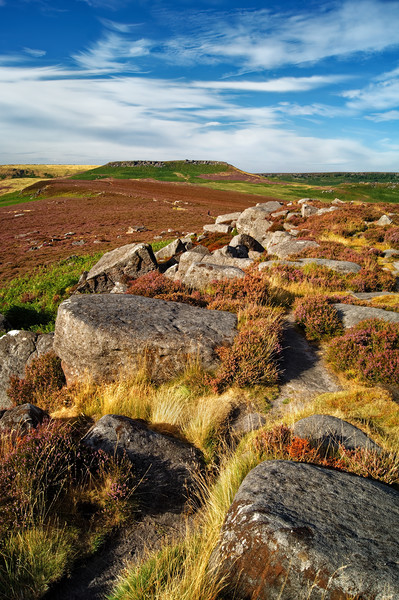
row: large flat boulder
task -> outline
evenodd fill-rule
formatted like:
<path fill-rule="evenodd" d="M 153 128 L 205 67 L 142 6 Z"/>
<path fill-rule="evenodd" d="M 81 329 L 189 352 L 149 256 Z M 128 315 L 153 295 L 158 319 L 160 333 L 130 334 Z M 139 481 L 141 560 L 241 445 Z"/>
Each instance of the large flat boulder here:
<path fill-rule="evenodd" d="M 342 274 L 357 273 L 363 268 L 358 264 L 353 262 L 318 258 L 305 258 L 293 261 L 283 260 L 266 261 L 259 264 L 259 270 L 263 270 L 280 264 L 302 268 L 307 265 L 312 264 L 317 266 L 321 266 Z"/>
<path fill-rule="evenodd" d="M 97 450 L 101 449 L 105 452 L 112 455 L 116 452 L 127 457 L 133 464 L 139 485 L 136 494 L 146 509 L 167 510 L 174 510 L 183 503 L 196 491 L 196 475 L 202 470 L 204 463 L 202 453 L 195 447 L 172 436 L 164 434 L 150 428 L 144 421 L 117 415 L 106 415 L 99 420 L 89 431 L 82 440 L 85 444 Z"/>
<path fill-rule="evenodd" d="M 114 379 L 122 369 L 136 369 L 146 363 L 150 377 L 157 382 L 167 380 L 184 370 L 187 360 L 199 359 L 205 369 L 214 369 L 218 363 L 215 347 L 231 345 L 236 334 L 236 316 L 228 312 L 212 311 L 179 303 L 130 295 L 94 294 L 74 296 L 64 301 L 59 307 L 55 328 L 54 350 L 61 359 L 68 384 L 89 374 L 96 381 Z"/>
<path fill-rule="evenodd" d="M 270 220 L 271 214 L 284 207 L 282 204 L 276 201 L 272 201 L 247 208 L 242 212 L 237 220 L 236 226 L 238 233 L 249 235 L 257 240 L 261 244 L 268 231 L 274 222 Z"/>
<path fill-rule="evenodd" d="M 348 304 L 339 303 L 334 305 L 343 324 L 346 329 L 354 326 L 366 319 L 375 318 L 390 322 L 399 323 L 399 313 L 377 308 L 352 305 Z"/>
<path fill-rule="evenodd" d="M 295 422 L 293 429 L 294 436 L 309 440 L 311 444 L 327 453 L 336 451 L 341 444 L 347 450 L 364 449 L 380 452 L 381 448 L 360 429 L 341 419 L 330 415 L 315 414 Z"/>
<path fill-rule="evenodd" d="M 320 246 L 315 241 L 297 239 L 288 232 L 277 231 L 267 236 L 264 240 L 263 246 L 267 249 L 268 253 L 276 256 L 279 258 L 283 259 L 287 258 L 293 254 L 299 253 L 306 249 Z"/>
<path fill-rule="evenodd" d="M 212 559 L 213 564 L 221 563 L 221 571 L 235 597 L 242 599 L 273 600 L 342 600 L 355 597 L 363 600 L 394 599 L 399 597 L 399 571 L 397 567 L 399 559 L 398 531 L 399 515 L 399 492 L 390 487 L 369 479 L 308 464 L 277 460 L 263 462 L 249 473 L 240 487 L 229 510 L 221 533 L 220 544 Z"/>
<path fill-rule="evenodd" d="M 46 334 L 42 335 L 28 331 L 12 330 L 0 338 L 0 409 L 10 408 L 13 404 L 7 393 L 7 390 L 10 384 L 10 377 L 15 376 L 21 378 L 25 377 L 25 367 L 35 358 L 52 350 L 53 338 L 53 334 Z"/>
<path fill-rule="evenodd" d="M 207 262 L 201 262 L 193 263 L 184 274 L 181 280 L 184 284 L 194 289 L 203 290 L 213 281 L 217 281 L 241 278 L 245 278 L 245 272 L 241 269 L 239 267 L 213 263 L 211 261 Z M 176 277 L 179 278 L 180 275 L 178 270 Z"/>
<path fill-rule="evenodd" d="M 114 289 L 115 285 L 125 283 L 126 278 L 135 279 L 157 268 L 157 262 L 150 244 L 139 244 L 128 244 L 106 253 L 101 258 L 92 268 L 88 273 L 84 281 L 78 286 L 77 291 L 79 292 L 102 293 L 109 292 Z"/>

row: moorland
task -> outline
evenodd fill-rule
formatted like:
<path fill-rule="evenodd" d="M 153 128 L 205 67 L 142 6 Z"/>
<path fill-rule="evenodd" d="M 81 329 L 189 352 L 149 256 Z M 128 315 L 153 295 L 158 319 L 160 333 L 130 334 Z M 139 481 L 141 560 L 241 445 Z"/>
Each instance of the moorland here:
<path fill-rule="evenodd" d="M 0 167 L 1 262 L 0 309 L 11 329 L 44 334 L 53 332 L 59 305 L 75 294 L 82 272 L 90 270 L 105 253 L 128 244 L 146 244 L 156 253 L 178 237 L 187 245 L 175 255 L 173 277 L 160 257 L 150 272 L 122 280 L 123 294 L 185 304 L 200 309 L 225 311 L 237 314 L 238 332 L 232 346 L 217 349 L 219 366 L 209 373 L 199 361 L 189 361 L 179 373 L 162 382 L 151 380 L 145 364 L 106 382 L 86 378 L 67 385 L 58 355 L 46 353 L 27 364 L 24 374 L 11 377 L 8 392 L 12 407 L 31 403 L 52 417 L 28 432 L 3 430 L 0 440 L 0 598 L 17 599 L 92 597 L 116 600 L 211 600 L 231 598 L 292 598 L 294 581 L 301 581 L 296 569 L 284 571 L 285 557 L 279 559 L 280 571 L 264 575 L 256 596 L 223 572 L 219 537 L 226 515 L 243 480 L 256 466 L 278 461 L 315 466 L 330 474 L 352 473 L 353 493 L 343 504 L 350 504 L 358 523 L 372 519 L 356 494 L 356 481 L 376 484 L 399 504 L 399 290 L 399 182 L 397 174 L 250 174 L 225 163 L 208 161 L 128 162 L 96 166 L 15 165 Z M 138 419 L 151 431 L 194 449 L 203 457 L 193 490 L 183 506 L 150 512 L 141 494 L 139 468 L 126 457 L 82 445 L 87 432 L 109 414 Z M 359 547 L 350 591 L 334 572 L 326 583 L 322 572 L 326 565 L 306 567 L 310 583 L 301 589 L 302 599 L 376 599 Z M 355 426 L 378 446 L 346 447 L 343 440 L 328 453 L 310 436 L 295 433 L 294 423 L 314 415 L 334 417 Z M 209 264 L 239 268 L 240 260 L 248 260 L 237 279 L 219 279 L 200 286 L 183 271 L 183 257 L 201 248 Z M 242 216 L 250 207 L 271 205 L 266 232 L 252 243 Z M 318 535 L 311 521 L 297 526 L 291 544 L 314 557 L 311 539 Z M 387 523 L 375 522 L 362 542 L 374 549 L 378 544 L 378 528 L 395 538 L 396 514 L 390 513 Z M 227 212 L 236 214 L 225 228 L 205 230 Z M 307 242 L 305 250 L 284 251 L 286 239 Z M 345 527 L 322 540 L 326 548 L 345 536 Z M 364 316 L 352 325 L 342 317 L 349 308 Z M 338 571 L 349 559 L 344 550 L 336 551 Z M 380 600 L 393 600 L 399 588 L 387 589 Z M 345 509 L 340 504 L 338 517 L 345 521 Z M 398 558 L 388 556 L 384 569 Z M 297 505 L 305 502 L 298 491 Z M 333 496 L 321 500 L 327 507 Z M 332 517 L 325 508 L 323 520 Z"/>

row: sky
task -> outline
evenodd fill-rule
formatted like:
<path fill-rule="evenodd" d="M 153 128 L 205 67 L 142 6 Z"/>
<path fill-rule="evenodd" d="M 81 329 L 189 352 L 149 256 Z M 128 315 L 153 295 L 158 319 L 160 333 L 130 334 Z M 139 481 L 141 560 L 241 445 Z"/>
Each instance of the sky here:
<path fill-rule="evenodd" d="M 117 160 L 159 160 L 204 159 L 226 161 L 251 172 L 399 171 L 399 0 L 288 1 L 255 1 L 245 6 L 243 0 L 173 0 L 0 0 L 0 164 L 101 164 Z"/>

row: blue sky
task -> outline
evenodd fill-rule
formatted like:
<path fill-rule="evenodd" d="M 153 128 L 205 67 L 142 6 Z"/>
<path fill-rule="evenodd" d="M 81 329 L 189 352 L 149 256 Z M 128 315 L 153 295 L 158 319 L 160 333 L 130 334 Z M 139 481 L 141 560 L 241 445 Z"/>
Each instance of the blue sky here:
<path fill-rule="evenodd" d="M 251 172 L 328 171 L 399 171 L 399 0 L 346 0 L 338 2 L 255 2 L 245 7 L 243 2 L 219 0 L 173 0 L 0 0 L 0 163 L 57 163 L 100 164 L 112 160 L 155 159 L 167 160 L 190 158 L 224 160 Z"/>

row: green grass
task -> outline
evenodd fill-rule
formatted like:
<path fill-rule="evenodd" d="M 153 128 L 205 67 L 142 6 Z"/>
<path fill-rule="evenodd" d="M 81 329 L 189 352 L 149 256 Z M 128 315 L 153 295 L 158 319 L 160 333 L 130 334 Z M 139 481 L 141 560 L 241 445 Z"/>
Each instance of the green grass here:
<path fill-rule="evenodd" d="M 35 196 L 29 195 L 25 192 L 17 191 L 18 192 L 13 192 L 0 196 L 0 207 L 4 207 L 13 205 L 23 203 L 34 201 L 40 199 L 40 196 Z"/>
<path fill-rule="evenodd" d="M 102 253 L 97 253 L 93 255 L 76 257 L 61 261 L 50 267 L 40 267 L 31 273 L 14 279 L 6 285 L 0 288 L 0 313 L 4 314 L 15 329 L 25 329 L 35 331 L 48 332 L 54 329 L 55 320 L 59 304 L 70 295 L 69 289 L 77 283 L 82 272 L 91 268 L 99 259 Z"/>
<path fill-rule="evenodd" d="M 399 202 L 399 184 L 396 188 L 387 183 L 375 183 L 353 184 L 345 183 L 337 185 L 332 189 L 322 189 L 310 186 L 303 183 L 297 183 L 284 185 L 278 184 L 264 184 L 240 182 L 208 181 L 201 180 L 201 184 L 216 190 L 232 191 L 274 197 L 281 200 L 296 201 L 302 198 L 308 197 L 322 201 L 329 201 L 333 200 L 337 197 L 344 201 L 378 202 L 383 203 L 387 202 L 394 203 Z"/>
<path fill-rule="evenodd" d="M 332 186 L 344 183 L 379 182 L 381 183 L 394 182 L 399 182 L 399 173 L 385 172 L 367 172 L 363 173 L 351 172 L 337 172 L 335 173 L 302 173 L 264 174 L 269 180 L 285 182 L 295 182 L 303 184 L 321 186 Z"/>
<path fill-rule="evenodd" d="M 110 166 L 106 165 L 93 169 L 89 170 L 84 173 L 71 177 L 71 179 L 86 180 L 92 180 L 110 177 L 118 179 L 133 179 L 152 178 L 161 181 L 182 182 L 186 181 L 191 182 L 200 182 L 197 175 L 208 174 L 213 174 L 223 172 L 228 169 L 227 163 L 209 164 L 193 164 L 182 161 L 171 161 L 165 162 L 163 167 L 148 166 L 122 167 Z"/>
<path fill-rule="evenodd" d="M 70 295 L 70 288 L 77 283 L 83 271 L 87 271 L 98 261 L 102 254 L 102 252 L 91 255 L 76 256 L 59 262 L 51 266 L 40 267 L 31 273 L 14 279 L 5 285 L 0 287 L 0 313 L 7 317 L 14 329 L 20 329 L 43 332 L 49 332 L 54 330 L 55 320 L 59 304 Z M 168 244 L 172 240 L 162 240 L 151 243 L 154 253 Z"/>

